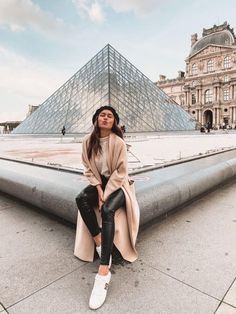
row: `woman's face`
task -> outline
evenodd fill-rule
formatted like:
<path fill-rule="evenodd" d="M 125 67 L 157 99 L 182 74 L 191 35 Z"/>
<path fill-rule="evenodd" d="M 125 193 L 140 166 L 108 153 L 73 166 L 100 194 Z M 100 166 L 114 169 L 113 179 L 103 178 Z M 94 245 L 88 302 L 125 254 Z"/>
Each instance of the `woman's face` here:
<path fill-rule="evenodd" d="M 113 113 L 109 110 L 105 109 L 99 114 L 98 119 L 98 127 L 102 129 L 104 129 L 111 130 L 113 126 L 115 118 L 114 117 Z"/>

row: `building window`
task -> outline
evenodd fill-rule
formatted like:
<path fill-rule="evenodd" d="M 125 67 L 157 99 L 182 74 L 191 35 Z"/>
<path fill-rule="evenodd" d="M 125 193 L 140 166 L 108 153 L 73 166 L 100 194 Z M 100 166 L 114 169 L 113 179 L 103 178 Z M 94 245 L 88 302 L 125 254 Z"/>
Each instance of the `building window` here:
<path fill-rule="evenodd" d="M 214 70 L 213 64 L 213 60 L 209 60 L 207 63 L 207 71 L 210 72 Z"/>
<path fill-rule="evenodd" d="M 210 103 L 211 103 L 213 98 L 212 91 L 210 90 L 206 90 L 205 95 L 205 104 Z"/>
<path fill-rule="evenodd" d="M 224 69 L 227 69 L 231 67 L 231 61 L 229 56 L 226 56 L 224 59 Z"/>
<path fill-rule="evenodd" d="M 192 114 L 195 114 L 195 111 L 192 111 Z"/>
<path fill-rule="evenodd" d="M 224 101 L 228 101 L 230 99 L 229 96 L 229 89 L 227 89 L 223 91 L 223 97 Z"/>
<path fill-rule="evenodd" d="M 198 73 L 198 69 L 196 64 L 193 64 L 192 67 L 192 75 L 196 75 Z"/>
<path fill-rule="evenodd" d="M 230 76 L 226 75 L 224 77 L 224 82 L 228 82 L 229 81 L 229 77 Z"/>
<path fill-rule="evenodd" d="M 192 104 L 196 104 L 196 98 L 195 94 L 192 94 Z"/>

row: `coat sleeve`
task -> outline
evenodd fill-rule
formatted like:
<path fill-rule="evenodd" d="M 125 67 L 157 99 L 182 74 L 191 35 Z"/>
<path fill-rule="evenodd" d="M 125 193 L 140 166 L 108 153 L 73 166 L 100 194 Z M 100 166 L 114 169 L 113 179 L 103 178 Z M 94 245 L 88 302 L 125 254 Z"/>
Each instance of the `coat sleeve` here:
<path fill-rule="evenodd" d="M 99 180 L 97 179 L 92 171 L 89 160 L 88 161 L 87 150 L 86 140 L 83 141 L 82 150 L 82 162 L 84 166 L 84 174 L 87 178 L 89 181 L 91 185 L 95 186 L 99 184 L 100 184 Z"/>
<path fill-rule="evenodd" d="M 112 173 L 106 186 L 104 194 L 105 201 L 107 197 L 112 193 L 123 186 L 125 181 L 128 177 L 128 173 L 127 152 L 127 148 L 125 142 L 122 140 L 116 147 L 113 158 L 117 159 L 115 160 L 116 165 L 115 169 Z"/>

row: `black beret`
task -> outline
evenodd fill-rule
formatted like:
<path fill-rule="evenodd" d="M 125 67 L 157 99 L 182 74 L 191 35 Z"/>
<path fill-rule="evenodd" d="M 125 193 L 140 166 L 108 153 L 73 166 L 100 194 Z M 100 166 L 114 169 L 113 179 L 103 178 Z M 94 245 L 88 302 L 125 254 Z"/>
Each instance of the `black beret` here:
<path fill-rule="evenodd" d="M 112 112 L 117 123 L 118 125 L 119 123 L 119 117 L 116 111 L 113 107 L 106 105 L 108 106 L 103 106 L 97 109 L 92 118 L 92 123 L 94 124 L 95 121 L 99 114 L 104 110 L 108 110 Z"/>

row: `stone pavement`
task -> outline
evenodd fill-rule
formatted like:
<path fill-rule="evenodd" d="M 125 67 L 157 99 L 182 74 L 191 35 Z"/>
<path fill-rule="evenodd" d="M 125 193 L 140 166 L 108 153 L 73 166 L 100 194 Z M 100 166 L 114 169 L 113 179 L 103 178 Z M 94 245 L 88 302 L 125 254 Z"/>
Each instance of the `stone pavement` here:
<path fill-rule="evenodd" d="M 138 244 L 139 258 L 134 264 L 112 265 L 112 281 L 109 289 L 106 303 L 97 313 L 115 313 L 195 314 L 236 314 L 236 198 L 235 194 L 236 179 L 176 212 L 170 215 L 165 219 L 154 222 L 139 233 Z M 75 233 L 75 228 L 33 207 L 0 193 L 0 313 L 21 314 L 60 314 L 93 313 L 88 308 L 88 301 L 94 278 L 98 265 L 98 261 L 91 263 L 82 262 L 73 256 L 73 249 Z"/>
<path fill-rule="evenodd" d="M 129 168 L 131 170 L 148 166 L 159 165 L 174 161 L 179 161 L 193 156 L 206 155 L 210 153 L 236 147 L 236 130 L 224 131 L 220 130 L 209 133 L 201 133 L 198 131 L 186 131 L 178 132 L 156 133 L 125 135 L 126 142 L 131 145 L 128 156 Z M 81 153 L 82 146 L 81 143 L 82 138 L 70 136 L 62 137 L 45 135 L 38 136 L 2 135 L 0 138 L 0 157 L 10 158 L 48 165 L 77 169 L 82 170 Z"/>

